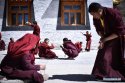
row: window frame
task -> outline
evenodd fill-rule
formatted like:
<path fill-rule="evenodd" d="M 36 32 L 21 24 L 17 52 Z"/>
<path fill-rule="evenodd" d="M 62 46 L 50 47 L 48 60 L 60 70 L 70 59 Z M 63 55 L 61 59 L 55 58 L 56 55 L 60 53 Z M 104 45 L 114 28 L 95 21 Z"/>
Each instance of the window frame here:
<path fill-rule="evenodd" d="M 28 1 L 22 0 L 23 1 L 19 0 L 14 1 L 8 0 L 7 9 L 8 9 L 7 16 L 7 20 L 8 24 L 6 25 L 10 26 L 25 26 L 25 22 L 24 24 L 25 19 L 24 15 L 27 14 L 28 14 L 28 21 L 32 22 L 31 21 L 31 15 L 32 17 L 31 11 L 32 13 L 31 8 L 32 0 L 26 0 Z M 14 25 L 12 23 L 12 14 L 16 14 L 16 24 Z M 22 23 L 23 24 L 19 25 L 18 21 L 19 23 L 18 19 L 20 13 L 22 16 Z M 11 7 L 13 6 L 18 6 L 20 10 L 18 11 L 12 10 Z M 21 7 L 22 6 L 28 6 L 28 10 L 21 10 L 20 6 Z"/>
<path fill-rule="evenodd" d="M 85 1 L 83 0 L 71 0 L 73 1 L 69 0 L 61 0 L 61 26 L 78 26 L 85 25 Z M 69 24 L 65 24 L 64 22 L 65 18 L 64 20 L 64 14 L 65 12 L 72 13 L 74 13 L 75 15 L 75 19 L 74 17 L 75 21 L 75 24 L 71 24 L 70 20 L 69 20 Z M 73 7 L 75 5 L 80 5 L 81 7 L 81 9 L 79 10 L 72 10 L 74 9 L 70 10 L 65 10 L 64 7 L 65 6 L 67 5 L 71 5 Z M 81 13 L 81 24 L 77 24 L 76 21 L 77 21 L 76 14 L 76 13 Z M 71 19 L 70 17 L 70 13 L 69 15 L 69 19 Z"/>

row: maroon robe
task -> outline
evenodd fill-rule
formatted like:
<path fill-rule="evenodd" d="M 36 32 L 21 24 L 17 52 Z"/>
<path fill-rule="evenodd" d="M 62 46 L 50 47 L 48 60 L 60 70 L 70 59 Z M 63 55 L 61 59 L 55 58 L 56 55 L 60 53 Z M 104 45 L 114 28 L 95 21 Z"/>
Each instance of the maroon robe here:
<path fill-rule="evenodd" d="M 2 71 L 3 76 L 4 75 L 8 78 L 16 79 L 20 79 L 25 80 L 23 79 L 28 79 L 33 81 L 33 83 L 43 83 L 43 76 L 36 71 L 40 70 L 40 66 L 38 65 L 34 65 L 34 54 L 31 52 L 32 50 L 38 42 L 39 41 L 39 37 L 38 37 L 35 35 L 31 34 L 27 34 L 25 35 L 21 38 L 15 42 L 14 43 L 11 47 L 12 49 L 9 50 L 7 54 L 2 61 L 0 66 Z"/>
<path fill-rule="evenodd" d="M 5 42 L 2 40 L 0 40 L 0 51 L 5 50 Z"/>
<path fill-rule="evenodd" d="M 0 51 L 5 50 L 5 42 L 1 39 L 2 37 L 1 32 L 0 35 Z"/>
<path fill-rule="evenodd" d="M 38 25 L 32 24 L 31 27 L 33 27 L 34 31 L 33 29 L 33 34 L 39 36 L 40 38 L 40 27 Z"/>
<path fill-rule="evenodd" d="M 64 49 L 63 47 L 62 49 L 64 52 L 68 57 L 69 58 L 74 58 L 78 56 L 79 52 L 79 51 L 75 45 L 76 44 L 73 44 L 70 40 L 66 42 L 63 44 Z"/>
<path fill-rule="evenodd" d="M 50 50 L 54 48 L 53 44 L 52 46 L 50 46 L 45 42 L 44 42 L 40 44 L 39 49 L 39 57 L 50 59 L 53 58 L 57 58 L 56 54 L 52 51 Z"/>
<path fill-rule="evenodd" d="M 8 52 L 11 50 L 14 44 L 14 41 L 11 40 L 8 45 Z"/>
<path fill-rule="evenodd" d="M 91 45 L 91 36 L 92 38 L 91 34 L 84 34 L 86 37 L 86 46 L 85 50 L 88 51 L 90 51 Z"/>
<path fill-rule="evenodd" d="M 98 78 L 102 78 L 101 79 L 104 77 L 111 77 L 120 78 L 125 81 L 125 66 L 124 49 L 124 37 L 123 37 L 125 33 L 125 28 L 124 24 L 122 20 L 122 17 L 119 11 L 115 10 L 116 9 L 106 8 L 104 6 L 103 11 L 102 19 L 104 20 L 104 27 L 101 25 L 101 21 L 96 19 L 93 19 L 94 23 L 94 24 L 96 28 L 97 33 L 102 35 L 102 37 L 105 37 L 103 38 L 110 36 L 112 34 L 117 34 L 118 36 L 119 37 L 112 40 L 108 41 L 104 43 L 104 47 L 101 49 L 99 49 L 97 55 L 93 69 L 92 74 Z"/>
<path fill-rule="evenodd" d="M 0 40 L 2 38 L 1 31 L 0 33 Z"/>

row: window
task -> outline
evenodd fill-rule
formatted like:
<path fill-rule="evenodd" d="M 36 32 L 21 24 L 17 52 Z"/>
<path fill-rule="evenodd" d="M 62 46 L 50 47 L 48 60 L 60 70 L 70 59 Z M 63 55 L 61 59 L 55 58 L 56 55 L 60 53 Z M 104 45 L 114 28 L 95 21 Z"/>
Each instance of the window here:
<path fill-rule="evenodd" d="M 61 0 L 61 26 L 75 26 L 84 25 L 85 23 L 85 6 L 84 8 L 85 4 L 84 6 L 84 0 Z"/>
<path fill-rule="evenodd" d="M 8 9 L 8 15 L 7 13 L 8 19 L 7 17 L 8 21 L 8 25 L 13 26 L 24 26 L 25 24 L 25 22 L 30 21 L 31 21 L 31 6 L 32 0 L 8 0 L 8 7 L 7 5 Z"/>

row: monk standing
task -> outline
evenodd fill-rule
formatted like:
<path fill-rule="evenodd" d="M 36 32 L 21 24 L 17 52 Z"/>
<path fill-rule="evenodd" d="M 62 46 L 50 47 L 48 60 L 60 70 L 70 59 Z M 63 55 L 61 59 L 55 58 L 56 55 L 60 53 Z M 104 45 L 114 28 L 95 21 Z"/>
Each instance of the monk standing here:
<path fill-rule="evenodd" d="M 33 23 L 27 22 L 25 23 L 28 25 L 32 27 L 33 29 L 33 34 L 39 37 L 40 39 L 40 28 L 38 24 L 37 25 L 37 21 L 33 21 Z M 36 45 L 36 47 L 34 53 L 35 54 L 37 54 L 39 50 L 38 48 L 39 44 L 39 41 Z"/>
<path fill-rule="evenodd" d="M 14 43 L 14 39 L 12 38 L 10 38 L 10 41 L 8 45 L 8 51 L 10 51 L 11 50 Z"/>
<path fill-rule="evenodd" d="M 86 36 L 86 46 L 85 50 L 88 51 L 90 51 L 91 45 L 91 38 L 92 36 L 90 32 L 90 35 L 88 31 L 85 32 L 87 33 L 82 35 Z"/>
<path fill-rule="evenodd" d="M 52 43 L 50 47 L 49 45 L 49 40 L 50 39 L 46 38 L 45 37 L 44 42 L 40 43 L 39 48 L 39 57 L 43 58 L 50 59 L 58 58 L 54 52 L 50 50 L 53 49 L 54 49 L 54 45 Z"/>
<path fill-rule="evenodd" d="M 0 31 L 0 51 L 5 50 L 5 43 L 2 39 L 2 36 Z"/>
<path fill-rule="evenodd" d="M 40 36 L 40 28 L 36 21 L 33 21 L 33 23 L 27 22 L 25 23 L 27 24 L 33 28 L 33 34 L 38 36 L 39 38 Z"/>
<path fill-rule="evenodd" d="M 119 11 L 115 9 L 111 8 L 104 7 L 102 6 L 98 3 L 91 3 L 89 7 L 89 12 L 93 17 L 93 22 L 95 26 L 95 28 L 98 34 L 101 38 L 100 39 L 100 49 L 98 51 L 97 55 L 93 69 L 92 74 L 93 75 L 98 79 L 111 78 L 118 78 L 124 81 L 125 81 L 125 56 L 124 52 L 125 46 L 124 40 L 125 30 L 124 21 L 123 23 L 122 17 Z"/>

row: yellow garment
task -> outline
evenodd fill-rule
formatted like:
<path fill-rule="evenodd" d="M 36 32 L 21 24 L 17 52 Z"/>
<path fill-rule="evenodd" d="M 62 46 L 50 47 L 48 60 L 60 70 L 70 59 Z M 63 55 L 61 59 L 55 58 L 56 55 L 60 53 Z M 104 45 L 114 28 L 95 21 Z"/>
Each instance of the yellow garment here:
<path fill-rule="evenodd" d="M 100 18 L 101 23 L 104 28 L 104 20 Z"/>

